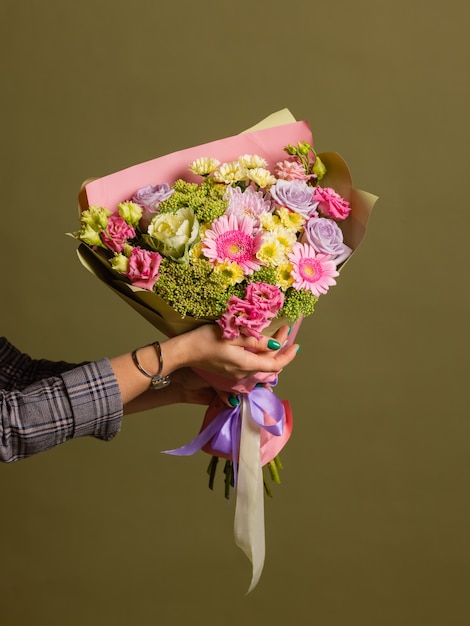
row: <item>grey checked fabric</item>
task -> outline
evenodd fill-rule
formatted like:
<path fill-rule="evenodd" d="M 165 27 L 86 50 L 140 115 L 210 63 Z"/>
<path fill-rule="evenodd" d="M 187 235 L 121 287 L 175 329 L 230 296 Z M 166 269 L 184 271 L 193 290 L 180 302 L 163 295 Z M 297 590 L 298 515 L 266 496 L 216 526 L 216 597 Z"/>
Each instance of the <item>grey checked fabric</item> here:
<path fill-rule="evenodd" d="M 121 428 L 123 409 L 119 387 L 108 359 L 77 365 L 64 362 L 56 362 L 45 360 L 34 360 L 14 347 L 6 338 L 0 338 L 0 461 L 13 462 L 51 448 L 73 438 L 85 436 L 92 436 L 106 441 L 112 439 Z"/>

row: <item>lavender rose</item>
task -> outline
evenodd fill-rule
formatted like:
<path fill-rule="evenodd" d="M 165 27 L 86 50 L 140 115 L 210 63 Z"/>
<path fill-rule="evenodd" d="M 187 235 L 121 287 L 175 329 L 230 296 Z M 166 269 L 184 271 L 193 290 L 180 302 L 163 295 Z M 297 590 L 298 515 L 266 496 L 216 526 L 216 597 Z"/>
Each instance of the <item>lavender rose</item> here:
<path fill-rule="evenodd" d="M 138 190 L 132 197 L 132 201 L 140 205 L 148 211 L 152 213 L 156 212 L 159 204 L 170 197 L 174 191 L 167 182 L 162 184 L 149 185 Z"/>
<path fill-rule="evenodd" d="M 318 217 L 308 220 L 305 226 L 305 235 L 308 243 L 314 248 L 317 253 L 324 253 L 330 255 L 335 262 L 337 266 L 350 256 L 352 250 L 343 241 L 343 234 L 337 223 L 331 219 Z"/>
<path fill-rule="evenodd" d="M 299 213 L 305 217 L 310 217 L 318 215 L 316 209 L 318 203 L 313 200 L 314 189 L 304 181 L 295 180 L 289 181 L 280 179 L 270 188 L 270 192 L 276 203 L 283 207 L 287 207 L 293 211 Z"/>

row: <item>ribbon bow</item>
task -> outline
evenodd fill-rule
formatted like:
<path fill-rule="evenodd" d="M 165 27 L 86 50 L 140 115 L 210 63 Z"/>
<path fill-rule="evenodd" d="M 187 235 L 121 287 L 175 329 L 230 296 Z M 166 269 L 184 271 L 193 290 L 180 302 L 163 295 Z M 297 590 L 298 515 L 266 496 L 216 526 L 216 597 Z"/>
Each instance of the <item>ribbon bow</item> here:
<path fill-rule="evenodd" d="M 243 394 L 244 402 L 235 407 L 225 407 L 215 417 L 194 439 L 187 444 L 175 449 L 165 451 L 165 453 L 180 456 L 190 456 L 201 450 L 208 444 L 213 451 L 225 457 L 232 459 L 235 477 L 237 463 L 239 459 L 243 407 L 248 403 L 250 416 L 258 426 L 274 436 L 282 435 L 284 428 L 285 409 L 283 403 L 270 389 L 263 387 L 255 387 L 249 394 Z"/>

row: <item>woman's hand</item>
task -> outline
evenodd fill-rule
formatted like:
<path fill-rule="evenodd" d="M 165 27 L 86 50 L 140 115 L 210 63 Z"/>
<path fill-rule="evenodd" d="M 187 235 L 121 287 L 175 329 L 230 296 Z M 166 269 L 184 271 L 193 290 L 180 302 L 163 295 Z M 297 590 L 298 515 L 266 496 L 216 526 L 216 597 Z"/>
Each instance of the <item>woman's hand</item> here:
<path fill-rule="evenodd" d="M 207 400 L 212 392 L 206 382 L 202 383 L 195 373 L 189 373 L 187 368 L 195 368 L 237 381 L 259 373 L 278 373 L 295 358 L 298 345 L 285 346 L 288 334 L 288 327 L 281 328 L 272 339 L 264 336 L 259 339 L 241 336 L 233 340 L 223 339 L 221 329 L 215 324 L 207 324 L 187 333 L 167 340 L 161 343 L 163 362 L 162 376 L 172 374 L 172 384 L 161 390 L 149 390 L 149 380 L 136 366 L 130 353 L 110 359 L 120 390 L 123 404 L 127 413 L 177 402 L 192 402 L 208 404 Z M 138 349 L 138 359 L 147 372 L 158 373 L 160 366 L 156 350 L 150 345 Z"/>
<path fill-rule="evenodd" d="M 174 403 L 184 403 L 204 405 L 209 405 L 217 394 L 215 389 L 193 371 L 189 368 L 182 368 L 174 372 L 171 376 L 171 384 L 168 388 L 172 387 L 174 394 Z"/>
<path fill-rule="evenodd" d="M 288 326 L 281 328 L 273 338 L 262 337 L 258 340 L 253 337 L 240 336 L 233 340 L 223 339 L 220 328 L 214 324 L 207 324 L 187 333 L 171 339 L 161 344 L 166 374 L 181 367 L 193 367 L 237 380 L 242 379 L 260 372 L 267 373 L 278 373 L 294 359 L 298 348 L 296 344 L 288 347 L 284 347 L 288 334 Z"/>

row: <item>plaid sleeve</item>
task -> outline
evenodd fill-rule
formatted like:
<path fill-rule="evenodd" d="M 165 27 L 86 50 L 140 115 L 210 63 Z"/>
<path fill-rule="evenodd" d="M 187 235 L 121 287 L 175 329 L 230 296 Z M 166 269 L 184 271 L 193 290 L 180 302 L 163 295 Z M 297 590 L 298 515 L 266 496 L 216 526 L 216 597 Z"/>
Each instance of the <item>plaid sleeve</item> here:
<path fill-rule="evenodd" d="M 10 343 L 5 337 L 0 337 L 0 388 L 5 389 L 22 389 L 37 381 L 54 376 L 58 376 L 64 371 L 77 367 L 77 364 L 73 364 L 63 361 L 53 361 L 42 359 L 33 359 L 28 355 L 23 353 Z"/>
<path fill-rule="evenodd" d="M 123 411 L 122 401 L 117 381 L 108 358 L 103 360 L 86 364 L 34 383 L 21 390 L 10 390 L 0 389 L 0 461 L 12 462 L 51 448 L 73 438 L 85 436 L 92 436 L 104 440 L 111 440 L 119 431 L 121 426 Z"/>

